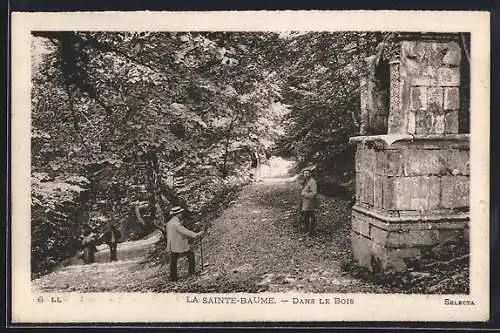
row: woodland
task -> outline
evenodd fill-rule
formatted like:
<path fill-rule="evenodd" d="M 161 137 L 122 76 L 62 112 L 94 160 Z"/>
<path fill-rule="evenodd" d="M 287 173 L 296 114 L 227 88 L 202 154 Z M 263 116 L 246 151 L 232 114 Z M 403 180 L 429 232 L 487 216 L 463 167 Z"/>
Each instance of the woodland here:
<path fill-rule="evenodd" d="M 323 213 L 342 222 L 319 231 L 323 240 L 335 248 L 339 256 L 347 256 L 349 216 L 354 186 L 354 152 L 347 139 L 360 133 L 360 104 L 359 77 L 365 67 L 363 63 L 365 57 L 376 54 L 381 60 L 395 37 L 393 33 L 371 32 L 115 32 L 34 31 L 32 35 L 31 146 L 32 187 L 31 214 L 31 269 L 33 279 L 49 273 L 75 254 L 81 233 L 88 227 L 101 233 L 111 222 L 119 226 L 125 241 L 139 240 L 155 231 L 172 206 L 182 206 L 188 213 L 188 227 L 195 228 L 196 223 L 207 223 L 237 201 L 238 192 L 246 185 L 255 181 L 251 171 L 256 155 L 265 165 L 272 155 L 294 160 L 296 171 L 312 166 L 321 194 L 339 198 L 343 201 L 329 201 Z M 285 205 L 294 200 L 295 194 L 286 188 L 281 199 L 271 195 L 260 203 Z M 161 262 L 162 237 L 147 260 Z M 285 227 L 276 212 L 272 224 L 278 233 Z M 230 241 L 243 236 L 236 232 L 233 238 L 221 234 L 213 237 Z M 242 228 L 256 228 L 251 216 L 244 216 L 248 221 Z M 459 288 L 467 285 L 465 273 L 457 266 L 462 283 Z M 229 230 L 231 221 L 224 220 L 224 230 Z M 266 229 L 266 216 L 258 221 Z M 345 236 L 335 238 L 340 229 Z M 317 245 L 312 244 L 303 251 L 309 251 Z M 332 251 L 322 245 L 326 255 Z M 296 244 L 288 240 L 291 248 Z"/>

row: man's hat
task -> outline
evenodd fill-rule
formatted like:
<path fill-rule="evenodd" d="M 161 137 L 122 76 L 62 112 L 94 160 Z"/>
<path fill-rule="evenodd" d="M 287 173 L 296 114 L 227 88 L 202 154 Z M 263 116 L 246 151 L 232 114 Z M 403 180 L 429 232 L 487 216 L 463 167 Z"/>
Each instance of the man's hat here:
<path fill-rule="evenodd" d="M 307 171 L 308 172 L 312 173 L 316 168 L 316 166 L 308 166 L 303 169 L 301 171 L 302 174 Z"/>
<path fill-rule="evenodd" d="M 184 211 L 184 209 L 178 206 L 174 207 L 170 210 L 170 215 L 175 215 L 180 213 Z"/>

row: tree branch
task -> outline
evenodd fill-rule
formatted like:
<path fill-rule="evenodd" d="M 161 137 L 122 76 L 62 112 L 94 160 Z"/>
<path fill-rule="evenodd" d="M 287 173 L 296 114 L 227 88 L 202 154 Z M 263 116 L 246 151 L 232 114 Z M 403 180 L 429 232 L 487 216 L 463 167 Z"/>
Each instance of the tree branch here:
<path fill-rule="evenodd" d="M 159 70 L 133 56 L 129 55 L 129 54 L 114 47 L 107 43 L 102 42 L 98 40 L 94 37 L 88 35 L 84 36 L 88 39 L 86 40 L 87 44 L 102 52 L 111 52 L 121 56 L 129 60 L 142 66 L 146 67 L 155 72 L 162 74 Z"/>

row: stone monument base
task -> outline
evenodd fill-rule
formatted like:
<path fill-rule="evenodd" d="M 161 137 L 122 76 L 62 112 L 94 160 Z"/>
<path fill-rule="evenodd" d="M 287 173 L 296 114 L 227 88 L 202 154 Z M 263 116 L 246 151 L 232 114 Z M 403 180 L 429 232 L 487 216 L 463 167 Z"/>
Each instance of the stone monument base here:
<path fill-rule="evenodd" d="M 351 138 L 351 142 L 357 145 L 356 156 L 356 204 L 352 210 L 352 245 L 354 257 L 359 265 L 370 269 L 395 270 L 405 270 L 407 260 L 419 257 L 426 248 L 434 248 L 438 245 L 468 239 L 469 206 L 469 134 L 453 134 L 451 135 L 386 135 L 357 137 Z"/>

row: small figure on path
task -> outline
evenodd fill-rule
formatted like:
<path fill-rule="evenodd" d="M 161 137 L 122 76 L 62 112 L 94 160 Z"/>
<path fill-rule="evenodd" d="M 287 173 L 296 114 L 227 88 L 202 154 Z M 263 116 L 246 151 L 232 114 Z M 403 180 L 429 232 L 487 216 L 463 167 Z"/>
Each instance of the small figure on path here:
<path fill-rule="evenodd" d="M 177 273 L 177 262 L 179 258 L 183 256 L 187 257 L 189 266 L 188 270 L 190 275 L 195 274 L 195 256 L 189 245 L 188 238 L 199 238 L 203 236 L 204 231 L 196 233 L 188 229 L 183 226 L 183 213 L 184 209 L 180 207 L 173 207 L 170 211 L 171 218 L 167 224 L 167 250 L 170 254 L 170 277 L 171 281 L 177 281 L 178 278 Z"/>
<path fill-rule="evenodd" d="M 97 235 L 89 228 L 86 228 L 84 231 L 83 236 L 82 234 L 81 244 L 83 248 L 83 259 L 86 264 L 92 263 L 95 262 L 95 252 L 97 252 L 96 243 L 97 239 Z"/>
<path fill-rule="evenodd" d="M 261 176 L 261 158 L 258 152 L 259 151 L 252 151 L 251 155 L 252 161 L 251 167 L 253 171 L 252 173 L 252 177 L 255 182 L 259 182 L 262 181 Z"/>
<path fill-rule="evenodd" d="M 302 202 L 301 208 L 303 221 L 305 229 L 305 232 L 309 232 L 310 236 L 314 234 L 316 226 L 316 219 L 315 212 L 317 197 L 317 186 L 316 182 L 312 176 L 310 169 L 305 169 L 303 172 L 304 181 L 303 181 L 301 194 Z"/>
<path fill-rule="evenodd" d="M 104 243 L 105 243 L 109 246 L 110 250 L 110 262 L 115 261 L 117 261 L 117 245 L 120 240 L 121 236 L 121 232 L 118 230 L 114 224 L 111 224 L 110 228 L 104 233 L 103 238 Z"/>

